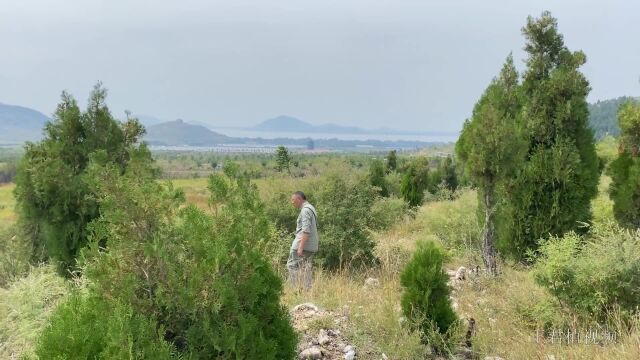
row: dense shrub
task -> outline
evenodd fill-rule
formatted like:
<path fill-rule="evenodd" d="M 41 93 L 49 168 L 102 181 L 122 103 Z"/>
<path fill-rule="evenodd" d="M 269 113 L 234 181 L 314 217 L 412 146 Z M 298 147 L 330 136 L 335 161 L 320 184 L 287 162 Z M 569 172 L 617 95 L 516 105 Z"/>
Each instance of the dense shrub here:
<path fill-rule="evenodd" d="M 419 242 L 416 250 L 410 261 L 406 266 L 401 276 L 401 284 L 404 289 L 401 300 L 402 311 L 407 318 L 412 329 L 421 332 L 423 342 L 433 347 L 437 350 L 442 350 L 441 335 L 446 337 L 449 331 L 457 321 L 457 316 L 451 306 L 450 295 L 451 290 L 448 284 L 448 275 L 443 271 L 442 266 L 445 259 L 444 252 L 435 243 L 431 242 Z"/>
<path fill-rule="evenodd" d="M 385 170 L 383 162 L 377 159 L 370 163 L 368 176 L 369 184 L 373 186 L 378 188 L 380 195 L 385 197 L 389 195 L 389 193 L 385 179 Z"/>
<path fill-rule="evenodd" d="M 617 308 L 628 314 L 636 310 L 640 305 L 640 233 L 623 229 L 611 224 L 607 226 L 601 225 L 592 228 L 586 239 L 572 232 L 562 237 L 554 237 L 543 243 L 539 250 L 540 255 L 533 272 L 536 282 L 544 287 L 563 304 L 582 316 L 603 319 L 608 312 Z"/>
<path fill-rule="evenodd" d="M 72 308 L 62 307 L 50 326 L 57 331 L 44 336 L 38 351 L 43 354 L 57 351 L 56 338 L 68 328 L 93 322 L 93 308 L 98 308 L 103 317 L 100 321 L 105 329 L 95 331 L 96 335 L 69 338 L 67 347 L 80 354 L 95 354 L 98 348 L 102 357 L 113 357 L 111 345 L 123 341 L 122 334 L 127 334 L 132 348 L 145 358 L 167 357 L 171 345 L 179 356 L 192 359 L 235 359 L 239 358 L 290 359 L 295 355 L 296 336 L 290 324 L 287 312 L 280 303 L 282 282 L 261 253 L 273 236 L 274 227 L 267 219 L 255 187 L 232 166 L 225 168 L 225 174 L 211 179 L 212 201 L 217 209 L 214 216 L 210 216 L 192 206 L 181 208 L 182 196 L 168 185 L 164 185 L 139 177 L 132 168 L 123 177 L 115 167 L 107 165 L 90 169 L 92 176 L 97 179 L 93 185 L 102 210 L 100 218 L 90 225 L 91 245 L 83 254 L 85 275 L 92 285 L 88 294 L 80 297 Z M 147 348 L 155 345 L 159 352 L 147 354 Z M 99 245 L 106 241 L 109 245 L 105 251 Z M 123 331 L 108 331 L 118 325 Z M 221 188 L 227 189 L 223 198 Z"/>
<path fill-rule="evenodd" d="M 429 176 L 429 166 L 428 159 L 424 158 L 420 158 L 409 163 L 403 175 L 400 187 L 400 191 L 403 197 L 412 207 L 416 207 L 422 204 L 425 192 L 428 188 L 430 179 Z"/>
<path fill-rule="evenodd" d="M 318 217 L 320 244 L 318 255 L 327 269 L 335 269 L 346 266 L 357 266 L 371 264 L 376 261 L 373 252 L 375 244 L 369 230 L 374 227 L 375 222 L 371 210 L 378 196 L 376 188 L 371 186 L 364 178 L 346 178 L 339 173 L 332 173 L 320 182 L 313 193 L 316 200 L 315 206 L 318 211 Z"/>
<path fill-rule="evenodd" d="M 91 296 L 84 296 L 78 293 L 69 296 L 67 300 L 57 308 L 50 320 L 51 325 L 46 328 L 38 341 L 36 353 L 40 359 L 171 359 L 172 346 L 164 340 L 156 329 L 156 325 L 141 314 L 134 312 L 130 306 L 116 303 L 112 305 L 109 301 Z"/>
<path fill-rule="evenodd" d="M 391 197 L 387 198 L 379 198 L 372 204 L 371 211 L 372 220 L 371 227 L 377 230 L 381 230 L 389 228 L 403 218 L 405 215 L 409 214 L 409 209 L 408 204 L 403 200 L 398 198 Z"/>

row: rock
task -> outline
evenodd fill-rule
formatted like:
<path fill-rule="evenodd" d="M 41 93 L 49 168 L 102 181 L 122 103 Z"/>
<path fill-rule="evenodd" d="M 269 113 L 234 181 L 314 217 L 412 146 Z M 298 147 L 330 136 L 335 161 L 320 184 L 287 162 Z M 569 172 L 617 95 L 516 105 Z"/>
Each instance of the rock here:
<path fill-rule="evenodd" d="M 467 269 L 464 267 L 459 267 L 455 274 L 455 280 L 465 280 L 466 278 L 466 273 Z"/>
<path fill-rule="evenodd" d="M 381 358 L 382 356 L 382 360 L 388 360 L 388 358 L 386 354 L 384 353 L 382 353 Z"/>
<path fill-rule="evenodd" d="M 380 284 L 378 279 L 370 277 L 371 278 L 367 278 L 365 281 L 364 287 L 367 288 L 372 288 L 379 287 Z"/>
<path fill-rule="evenodd" d="M 344 347 L 343 352 L 343 353 L 347 353 L 353 351 L 355 352 L 355 350 L 352 345 L 348 345 Z"/>
<path fill-rule="evenodd" d="M 326 330 L 322 329 L 321 329 L 319 333 L 318 340 L 317 340 L 320 345 L 324 345 L 328 344 L 331 340 L 328 335 Z"/>
<path fill-rule="evenodd" d="M 336 337 L 338 336 L 342 333 L 338 330 L 334 330 L 330 329 L 326 331 L 329 336 Z"/>
<path fill-rule="evenodd" d="M 297 305 L 292 309 L 293 312 L 308 311 L 312 311 L 316 312 L 318 311 L 318 307 L 312 303 L 305 303 Z"/>
<path fill-rule="evenodd" d="M 299 359 L 302 360 L 321 359 L 322 357 L 322 352 L 319 348 L 314 346 L 314 347 L 309 348 L 302 351 L 299 355 Z"/>
<path fill-rule="evenodd" d="M 548 354 L 546 357 L 546 360 L 553 360 L 557 359 L 554 357 L 556 356 L 552 354 Z"/>
<path fill-rule="evenodd" d="M 454 270 L 446 270 L 446 273 L 450 278 L 455 277 L 456 273 L 456 271 Z"/>
<path fill-rule="evenodd" d="M 355 350 L 354 352 L 353 350 L 348 352 L 344 355 L 344 359 L 347 360 L 354 360 L 355 358 Z"/>

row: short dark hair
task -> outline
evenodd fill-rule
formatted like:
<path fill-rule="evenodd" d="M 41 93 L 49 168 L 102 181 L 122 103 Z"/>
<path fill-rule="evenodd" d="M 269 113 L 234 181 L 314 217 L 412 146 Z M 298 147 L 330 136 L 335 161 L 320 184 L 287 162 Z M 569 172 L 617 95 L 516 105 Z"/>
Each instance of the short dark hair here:
<path fill-rule="evenodd" d="M 301 191 L 296 191 L 292 194 L 298 196 L 304 200 L 307 200 L 305 194 Z"/>

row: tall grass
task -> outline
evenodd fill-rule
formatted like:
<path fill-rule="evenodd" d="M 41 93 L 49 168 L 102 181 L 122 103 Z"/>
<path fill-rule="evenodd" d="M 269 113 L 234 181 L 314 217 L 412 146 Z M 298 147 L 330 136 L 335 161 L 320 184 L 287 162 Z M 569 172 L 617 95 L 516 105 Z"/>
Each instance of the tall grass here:
<path fill-rule="evenodd" d="M 59 276 L 53 266 L 33 267 L 28 275 L 14 282 L 8 288 L 0 288 L 0 359 L 18 359 L 22 356 L 31 355 L 38 337 L 45 326 L 51 312 L 68 291 L 68 286 L 63 278 Z"/>

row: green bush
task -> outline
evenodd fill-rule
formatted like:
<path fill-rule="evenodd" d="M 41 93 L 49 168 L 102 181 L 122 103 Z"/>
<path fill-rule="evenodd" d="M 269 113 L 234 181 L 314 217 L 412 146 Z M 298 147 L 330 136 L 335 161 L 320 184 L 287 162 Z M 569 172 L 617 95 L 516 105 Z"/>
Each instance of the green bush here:
<path fill-rule="evenodd" d="M 383 230 L 389 228 L 395 224 L 406 215 L 409 214 L 409 208 L 407 203 L 402 199 L 391 197 L 386 198 L 379 198 L 373 203 L 371 208 L 372 224 L 372 228 L 378 230 Z"/>
<path fill-rule="evenodd" d="M 63 329 L 43 336 L 38 352 L 44 354 L 56 354 L 56 340 L 69 328 L 90 326 L 84 336 L 66 338 L 67 347 L 79 354 L 109 358 L 121 356 L 112 345 L 123 341 L 132 349 L 133 357 L 147 358 L 168 357 L 172 347 L 180 357 L 192 359 L 258 359 L 291 359 L 295 356 L 296 335 L 291 326 L 287 312 L 280 303 L 283 282 L 260 252 L 274 239 L 274 227 L 267 219 L 256 188 L 232 166 L 225 167 L 225 175 L 211 179 L 212 201 L 217 208 L 213 217 L 192 206 L 182 207 L 183 196 L 169 185 L 146 180 L 128 170 L 123 177 L 114 166 L 98 166 L 90 170 L 96 180 L 94 186 L 102 210 L 100 218 L 90 225 L 91 243 L 82 256 L 85 276 L 90 282 L 89 294 L 73 303 L 71 307 L 62 307 L 50 325 L 52 329 Z M 84 323 L 98 323 L 101 329 L 91 332 L 91 326 Z M 99 322 L 94 319 L 95 309 L 103 318 Z M 109 244 L 106 250 L 99 246 L 105 242 Z M 223 198 L 221 187 L 227 190 Z"/>
<path fill-rule="evenodd" d="M 591 229 L 586 239 L 572 232 L 562 237 L 554 237 L 543 243 L 538 251 L 540 255 L 533 272 L 536 282 L 547 289 L 560 303 L 586 318 L 604 319 L 608 312 L 619 309 L 624 313 L 631 314 L 640 306 L 640 232 L 621 229 L 616 225 L 596 225 Z"/>
<path fill-rule="evenodd" d="M 172 346 L 164 341 L 156 329 L 156 325 L 141 314 L 135 313 L 129 305 L 113 304 L 105 300 L 90 296 L 74 293 L 57 309 L 50 319 L 50 325 L 46 328 L 38 341 L 36 353 L 40 359 L 171 359 Z"/>
<path fill-rule="evenodd" d="M 375 226 L 375 220 L 371 210 L 378 196 L 378 190 L 370 185 L 366 179 L 345 178 L 341 173 L 332 173 L 320 182 L 313 194 L 316 201 L 315 207 L 318 211 L 318 218 L 320 242 L 318 257 L 322 260 L 325 267 L 329 269 L 335 269 L 347 266 L 354 266 L 369 265 L 375 262 L 374 250 L 375 244 L 369 230 Z"/>
<path fill-rule="evenodd" d="M 457 321 L 457 316 L 451 306 L 450 295 L 451 290 L 448 284 L 448 277 L 442 268 L 445 257 L 444 252 L 433 242 L 419 242 L 412 258 L 406 266 L 401 276 L 401 284 L 404 290 L 401 299 L 402 311 L 408 320 L 411 328 L 421 332 L 423 342 L 441 352 L 446 349 L 442 349 L 441 336 L 447 337 L 449 330 L 453 328 Z"/>

